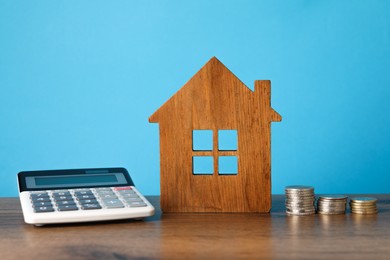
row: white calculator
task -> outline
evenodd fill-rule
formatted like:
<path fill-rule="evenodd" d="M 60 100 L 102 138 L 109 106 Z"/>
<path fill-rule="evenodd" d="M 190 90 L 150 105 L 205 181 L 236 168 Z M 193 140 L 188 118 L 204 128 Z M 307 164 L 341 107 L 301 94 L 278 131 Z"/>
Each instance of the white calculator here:
<path fill-rule="evenodd" d="M 25 222 L 39 226 L 47 224 L 70 223 L 81 222 L 115 220 L 134 218 L 141 218 L 152 216 L 155 210 L 151 203 L 137 190 L 128 172 L 125 168 L 95 168 L 93 169 L 51 170 L 47 171 L 26 171 L 18 173 L 18 180 L 20 200 Z"/>

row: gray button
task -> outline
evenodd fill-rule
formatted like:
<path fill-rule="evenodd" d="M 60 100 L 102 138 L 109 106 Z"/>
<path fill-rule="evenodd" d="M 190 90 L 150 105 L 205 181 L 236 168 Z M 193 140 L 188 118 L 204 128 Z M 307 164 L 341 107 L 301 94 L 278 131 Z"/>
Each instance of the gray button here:
<path fill-rule="evenodd" d="M 110 201 L 108 202 L 104 202 L 104 205 L 108 208 L 123 208 L 124 206 L 124 204 L 123 203 L 119 201 L 117 202 Z"/>
<path fill-rule="evenodd" d="M 114 195 L 115 193 L 111 190 L 104 190 L 102 191 L 98 191 L 96 192 L 100 195 Z"/>
<path fill-rule="evenodd" d="M 78 210 L 78 207 L 74 204 L 72 205 L 62 205 L 58 206 L 58 210 L 61 211 L 69 211 Z"/>
<path fill-rule="evenodd" d="M 105 191 L 112 191 L 111 188 L 107 187 L 103 188 L 96 188 L 94 189 L 98 192 Z"/>
<path fill-rule="evenodd" d="M 125 201 L 129 203 L 132 202 L 143 202 L 143 200 L 142 199 L 138 197 L 139 198 L 124 198 Z"/>
<path fill-rule="evenodd" d="M 118 197 L 116 195 L 112 194 L 113 195 L 103 194 L 104 195 L 99 194 L 100 198 L 104 200 L 107 199 L 117 199 Z"/>
<path fill-rule="evenodd" d="M 85 204 L 81 205 L 81 208 L 84 210 L 97 209 L 101 209 L 101 206 L 100 205 L 95 203 L 90 203 L 92 204 Z"/>
<path fill-rule="evenodd" d="M 110 204 L 115 204 L 120 203 L 122 202 L 118 199 L 107 199 L 103 200 L 103 201 L 105 205 Z"/>
<path fill-rule="evenodd" d="M 122 202 L 118 199 L 107 199 L 103 201 L 104 205 L 108 208 L 123 208 L 124 206 Z"/>
<path fill-rule="evenodd" d="M 116 191 L 119 192 L 121 194 L 134 194 L 136 193 L 132 190 L 120 190 Z"/>
<path fill-rule="evenodd" d="M 126 198 L 138 198 L 140 197 L 136 194 L 134 193 L 132 194 L 120 194 L 121 197 Z"/>
<path fill-rule="evenodd" d="M 129 203 L 128 203 L 130 207 L 144 207 L 148 205 L 143 202 L 131 202 Z"/>

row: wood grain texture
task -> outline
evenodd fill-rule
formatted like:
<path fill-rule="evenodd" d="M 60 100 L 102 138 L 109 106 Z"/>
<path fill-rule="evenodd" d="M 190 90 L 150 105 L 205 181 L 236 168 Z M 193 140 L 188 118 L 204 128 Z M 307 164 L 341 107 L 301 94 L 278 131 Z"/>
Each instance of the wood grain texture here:
<path fill-rule="evenodd" d="M 156 207 L 156 214 L 142 221 L 121 221 L 35 227 L 24 223 L 18 198 L 0 198 L 0 256 L 2 260 L 17 259 L 376 259 L 387 259 L 390 254 L 390 194 L 384 195 L 368 195 L 379 198 L 378 205 L 378 215 L 364 216 L 350 214 L 330 216 L 314 215 L 302 217 L 286 216 L 284 205 L 285 195 L 272 195 L 273 208 L 269 214 L 235 213 L 187 213 L 163 214 L 159 208 L 159 196 L 147 196 L 148 200 Z"/>
<path fill-rule="evenodd" d="M 270 80 L 256 80 L 254 92 L 246 86 L 215 57 L 203 67 L 173 96 L 149 118 L 150 122 L 159 123 L 160 139 L 160 164 L 161 208 L 165 212 L 269 212 L 271 205 L 271 193 L 270 122 L 281 120 L 281 116 L 271 108 L 270 99 Z M 192 146 L 192 130 L 213 130 L 214 147 L 212 151 L 193 151 Z M 219 151 L 218 146 L 218 130 L 237 130 L 238 138 L 238 149 L 234 151 Z M 214 175 L 193 175 L 193 156 L 206 156 L 214 156 Z M 218 175 L 218 156 L 233 155 L 238 157 L 238 175 Z"/>

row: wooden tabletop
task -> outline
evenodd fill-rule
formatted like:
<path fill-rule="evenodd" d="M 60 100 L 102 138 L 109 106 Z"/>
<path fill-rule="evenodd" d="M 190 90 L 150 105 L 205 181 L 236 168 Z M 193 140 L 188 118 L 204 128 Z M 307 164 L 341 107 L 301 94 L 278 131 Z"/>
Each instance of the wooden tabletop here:
<path fill-rule="evenodd" d="M 284 212 L 284 195 L 273 195 L 272 199 L 273 206 L 270 214 L 188 214 L 162 214 L 159 208 L 159 196 L 148 196 L 148 198 L 157 210 L 155 215 L 140 221 L 128 220 L 122 221 L 36 227 L 24 223 L 18 198 L 0 198 L 0 259 L 210 259 L 361 259 L 389 259 L 390 251 L 390 194 L 386 195 L 370 195 L 379 199 L 378 204 L 379 213 L 375 215 L 357 215 L 349 213 L 342 215 L 287 216 Z"/>

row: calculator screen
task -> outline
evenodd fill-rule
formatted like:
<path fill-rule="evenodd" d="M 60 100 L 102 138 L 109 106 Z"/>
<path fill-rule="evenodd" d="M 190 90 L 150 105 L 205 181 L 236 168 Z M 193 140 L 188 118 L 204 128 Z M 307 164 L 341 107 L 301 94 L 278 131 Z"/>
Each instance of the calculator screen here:
<path fill-rule="evenodd" d="M 99 186 L 127 184 L 126 180 L 122 173 L 108 173 L 104 174 L 91 174 L 69 175 L 45 176 L 30 176 L 26 177 L 26 184 L 27 188 L 31 189 L 40 188 L 57 188 L 78 187 Z"/>
<path fill-rule="evenodd" d="M 116 167 L 118 168 L 99 168 L 77 169 L 52 170 L 32 171 L 24 171 L 18 173 L 18 177 L 19 191 L 32 191 L 44 190 L 67 189 L 88 188 L 97 187 L 107 187 L 130 186 L 135 186 L 127 170 L 124 168 Z"/>

